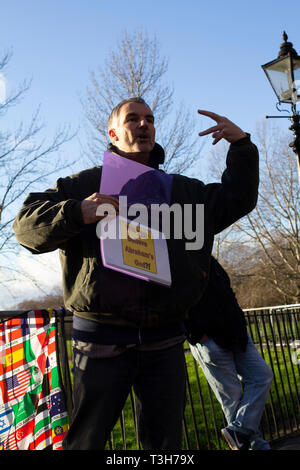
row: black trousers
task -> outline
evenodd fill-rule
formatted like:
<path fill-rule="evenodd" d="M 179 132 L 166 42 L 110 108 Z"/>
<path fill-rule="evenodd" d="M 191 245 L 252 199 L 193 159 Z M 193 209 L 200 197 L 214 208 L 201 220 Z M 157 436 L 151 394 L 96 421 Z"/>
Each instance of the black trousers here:
<path fill-rule="evenodd" d="M 182 445 L 182 426 L 186 397 L 186 374 L 184 353 L 182 343 L 172 347 L 157 351 L 139 351 L 132 348 L 116 357 L 101 359 L 90 358 L 75 350 L 74 379 L 73 397 L 74 403 L 74 410 L 72 423 L 63 443 L 64 450 L 103 450 L 111 432 L 120 415 L 132 386 L 136 395 L 139 438 L 144 450 L 180 450 Z"/>

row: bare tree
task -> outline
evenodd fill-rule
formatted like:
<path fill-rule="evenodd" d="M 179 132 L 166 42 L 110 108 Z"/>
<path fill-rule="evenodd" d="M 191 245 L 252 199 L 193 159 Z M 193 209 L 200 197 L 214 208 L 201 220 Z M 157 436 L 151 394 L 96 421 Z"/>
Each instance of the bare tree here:
<path fill-rule="evenodd" d="M 0 107 L 0 117 L 3 123 L 0 132 L 0 268 L 1 278 L 0 283 L 5 283 L 9 289 L 10 282 L 15 280 L 16 274 L 21 275 L 24 274 L 13 265 L 12 258 L 19 249 L 12 228 L 12 223 L 23 199 L 31 189 L 36 188 L 39 183 L 45 183 L 51 175 L 67 167 L 72 163 L 62 164 L 60 157 L 57 153 L 63 144 L 73 138 L 69 131 L 66 127 L 57 130 L 50 143 L 39 136 L 44 128 L 40 122 L 39 109 L 33 116 L 28 124 L 21 122 L 15 130 L 4 130 L 5 115 L 25 97 L 30 87 L 30 81 L 25 81 L 8 96 L 2 96 Z M 5 53 L 0 61 L 0 76 L 3 81 L 3 73 L 11 60 L 11 53 Z"/>
<path fill-rule="evenodd" d="M 195 128 L 195 124 L 188 110 L 182 105 L 175 111 L 173 104 L 174 89 L 163 81 L 168 68 L 168 61 L 165 57 L 161 57 L 160 46 L 156 38 L 149 38 L 146 33 L 139 31 L 132 34 L 124 33 L 115 51 L 110 52 L 103 68 L 99 69 L 98 73 L 92 72 L 90 76 L 91 85 L 87 90 L 87 97 L 81 100 L 86 117 L 90 125 L 88 143 L 88 154 L 93 163 L 99 164 L 99 158 L 108 143 L 107 128 L 108 116 L 115 105 L 122 100 L 131 96 L 139 96 L 144 98 L 154 112 L 157 125 L 157 141 L 164 147 L 166 154 L 165 170 L 181 173 L 191 167 L 199 155 L 201 147 L 198 141 L 192 138 Z"/>
<path fill-rule="evenodd" d="M 272 285 L 274 289 L 280 293 L 283 299 L 298 303 L 300 298 L 300 190 L 298 182 L 295 155 L 288 146 L 292 136 L 284 134 L 277 129 L 268 129 L 261 125 L 257 132 L 257 138 L 262 158 L 260 193 L 259 203 L 254 211 L 249 215 L 243 223 L 237 224 L 238 228 L 254 242 L 259 249 L 260 255 L 258 259 L 261 267 L 258 276 Z"/>
<path fill-rule="evenodd" d="M 257 206 L 250 214 L 239 221 L 227 232 L 220 234 L 218 247 L 220 256 L 228 265 L 232 276 L 240 289 L 242 282 L 256 306 L 260 305 L 259 297 L 267 302 L 296 303 L 300 301 L 300 190 L 297 177 L 297 169 L 295 156 L 289 146 L 291 135 L 262 121 L 258 126 L 253 139 L 260 151 L 260 180 L 259 197 Z M 216 153 L 212 161 L 220 161 L 220 156 Z M 250 289 L 254 289 L 255 293 L 250 293 Z"/>
<path fill-rule="evenodd" d="M 51 294 L 47 294 L 38 298 L 32 299 L 27 299 L 22 301 L 16 305 L 15 310 L 29 310 L 33 309 L 54 308 L 59 308 L 64 306 L 63 294 L 62 294 L 61 290 L 55 289 Z"/>

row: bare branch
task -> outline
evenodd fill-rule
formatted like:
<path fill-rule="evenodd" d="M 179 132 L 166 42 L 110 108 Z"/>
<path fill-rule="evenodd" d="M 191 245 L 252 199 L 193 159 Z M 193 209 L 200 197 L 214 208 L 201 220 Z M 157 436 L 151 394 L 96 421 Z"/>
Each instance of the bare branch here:
<path fill-rule="evenodd" d="M 13 273 L 19 276 L 23 274 L 13 265 L 11 255 L 15 255 L 19 249 L 12 228 L 14 218 L 23 197 L 40 182 L 46 181 L 48 177 L 69 166 L 74 162 L 64 164 L 57 153 L 64 144 L 72 139 L 75 134 L 70 134 L 70 129 L 66 126 L 57 130 L 51 141 L 41 138 L 44 126 L 41 121 L 38 109 L 27 126 L 22 121 L 14 131 L 1 129 L 0 134 L 0 263 L 0 267 L 2 283 L 13 278 Z M 14 92 L 1 104 L 0 113 L 2 120 L 8 110 L 19 103 L 24 97 L 30 86 L 30 82 L 24 81 L 18 89 Z M 6 53 L 0 61 L 0 71 L 8 65 L 11 55 Z M 51 160 L 49 157 L 54 154 Z M 11 273 L 5 276 L 4 273 Z M 28 274 L 24 275 L 28 279 Z"/>
<path fill-rule="evenodd" d="M 85 99 L 80 99 L 90 128 L 88 135 L 88 154 L 92 162 L 99 164 L 99 158 L 108 143 L 107 126 L 108 116 L 115 105 L 122 100 L 131 96 L 142 96 L 152 109 L 155 115 L 157 136 L 161 127 L 164 133 L 158 140 L 164 147 L 166 155 L 166 162 L 164 168 L 176 172 L 181 172 L 192 166 L 200 152 L 201 148 L 192 137 L 195 130 L 195 125 L 187 110 L 173 112 L 173 88 L 163 81 L 168 68 L 168 59 L 161 56 L 159 41 L 155 37 L 151 38 L 141 30 L 131 34 L 125 31 L 116 49 L 110 52 L 103 68 L 100 68 L 97 76 L 93 71 L 90 76 L 90 82 Z"/>
<path fill-rule="evenodd" d="M 297 169 L 294 156 L 289 146 L 290 136 L 275 128 L 268 127 L 266 123 L 258 124 L 256 134 L 252 139 L 258 145 L 260 153 L 260 184 L 258 204 L 251 214 L 235 223 L 229 240 L 224 241 L 218 240 L 218 250 L 219 256 L 227 261 L 235 280 L 235 285 L 244 303 L 247 299 L 254 304 L 244 306 L 253 306 L 272 305 L 272 303 L 298 302 L 300 297 L 300 242 L 299 231 L 300 209 L 300 191 L 297 175 Z M 219 157 L 216 149 L 211 164 L 216 168 Z M 251 277 L 251 282 L 241 280 L 244 275 Z M 240 242 L 245 239 L 244 245 Z"/>

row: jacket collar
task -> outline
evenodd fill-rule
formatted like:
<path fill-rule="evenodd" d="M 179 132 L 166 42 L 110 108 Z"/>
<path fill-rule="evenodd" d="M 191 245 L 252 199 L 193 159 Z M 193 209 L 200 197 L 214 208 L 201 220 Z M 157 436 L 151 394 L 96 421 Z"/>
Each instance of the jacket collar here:
<path fill-rule="evenodd" d="M 163 148 L 157 143 L 155 143 L 154 147 L 150 153 L 150 157 L 148 162 L 148 166 L 155 169 L 158 169 L 160 164 L 163 164 L 165 160 L 165 153 Z M 113 144 L 109 143 L 107 147 L 108 151 L 115 152 L 113 153 L 118 153 L 118 149 Z"/>

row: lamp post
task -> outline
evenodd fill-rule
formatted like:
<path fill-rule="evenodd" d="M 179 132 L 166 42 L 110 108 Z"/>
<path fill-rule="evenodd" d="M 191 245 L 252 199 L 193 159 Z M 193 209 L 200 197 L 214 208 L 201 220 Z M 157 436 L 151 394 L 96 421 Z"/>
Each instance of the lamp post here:
<path fill-rule="evenodd" d="M 299 185 L 300 183 L 300 116 L 296 109 L 296 105 L 297 101 L 300 101 L 300 58 L 294 48 L 292 43 L 287 41 L 288 37 L 285 31 L 283 37 L 284 42 L 281 44 L 279 53 L 277 58 L 263 65 L 261 65 L 277 97 L 279 104 L 284 103 L 289 103 L 291 106 L 292 114 L 289 116 L 266 116 L 266 118 L 289 118 L 293 124 L 288 128 L 293 131 L 295 139 L 291 142 L 290 146 L 296 154 L 298 171 Z"/>

